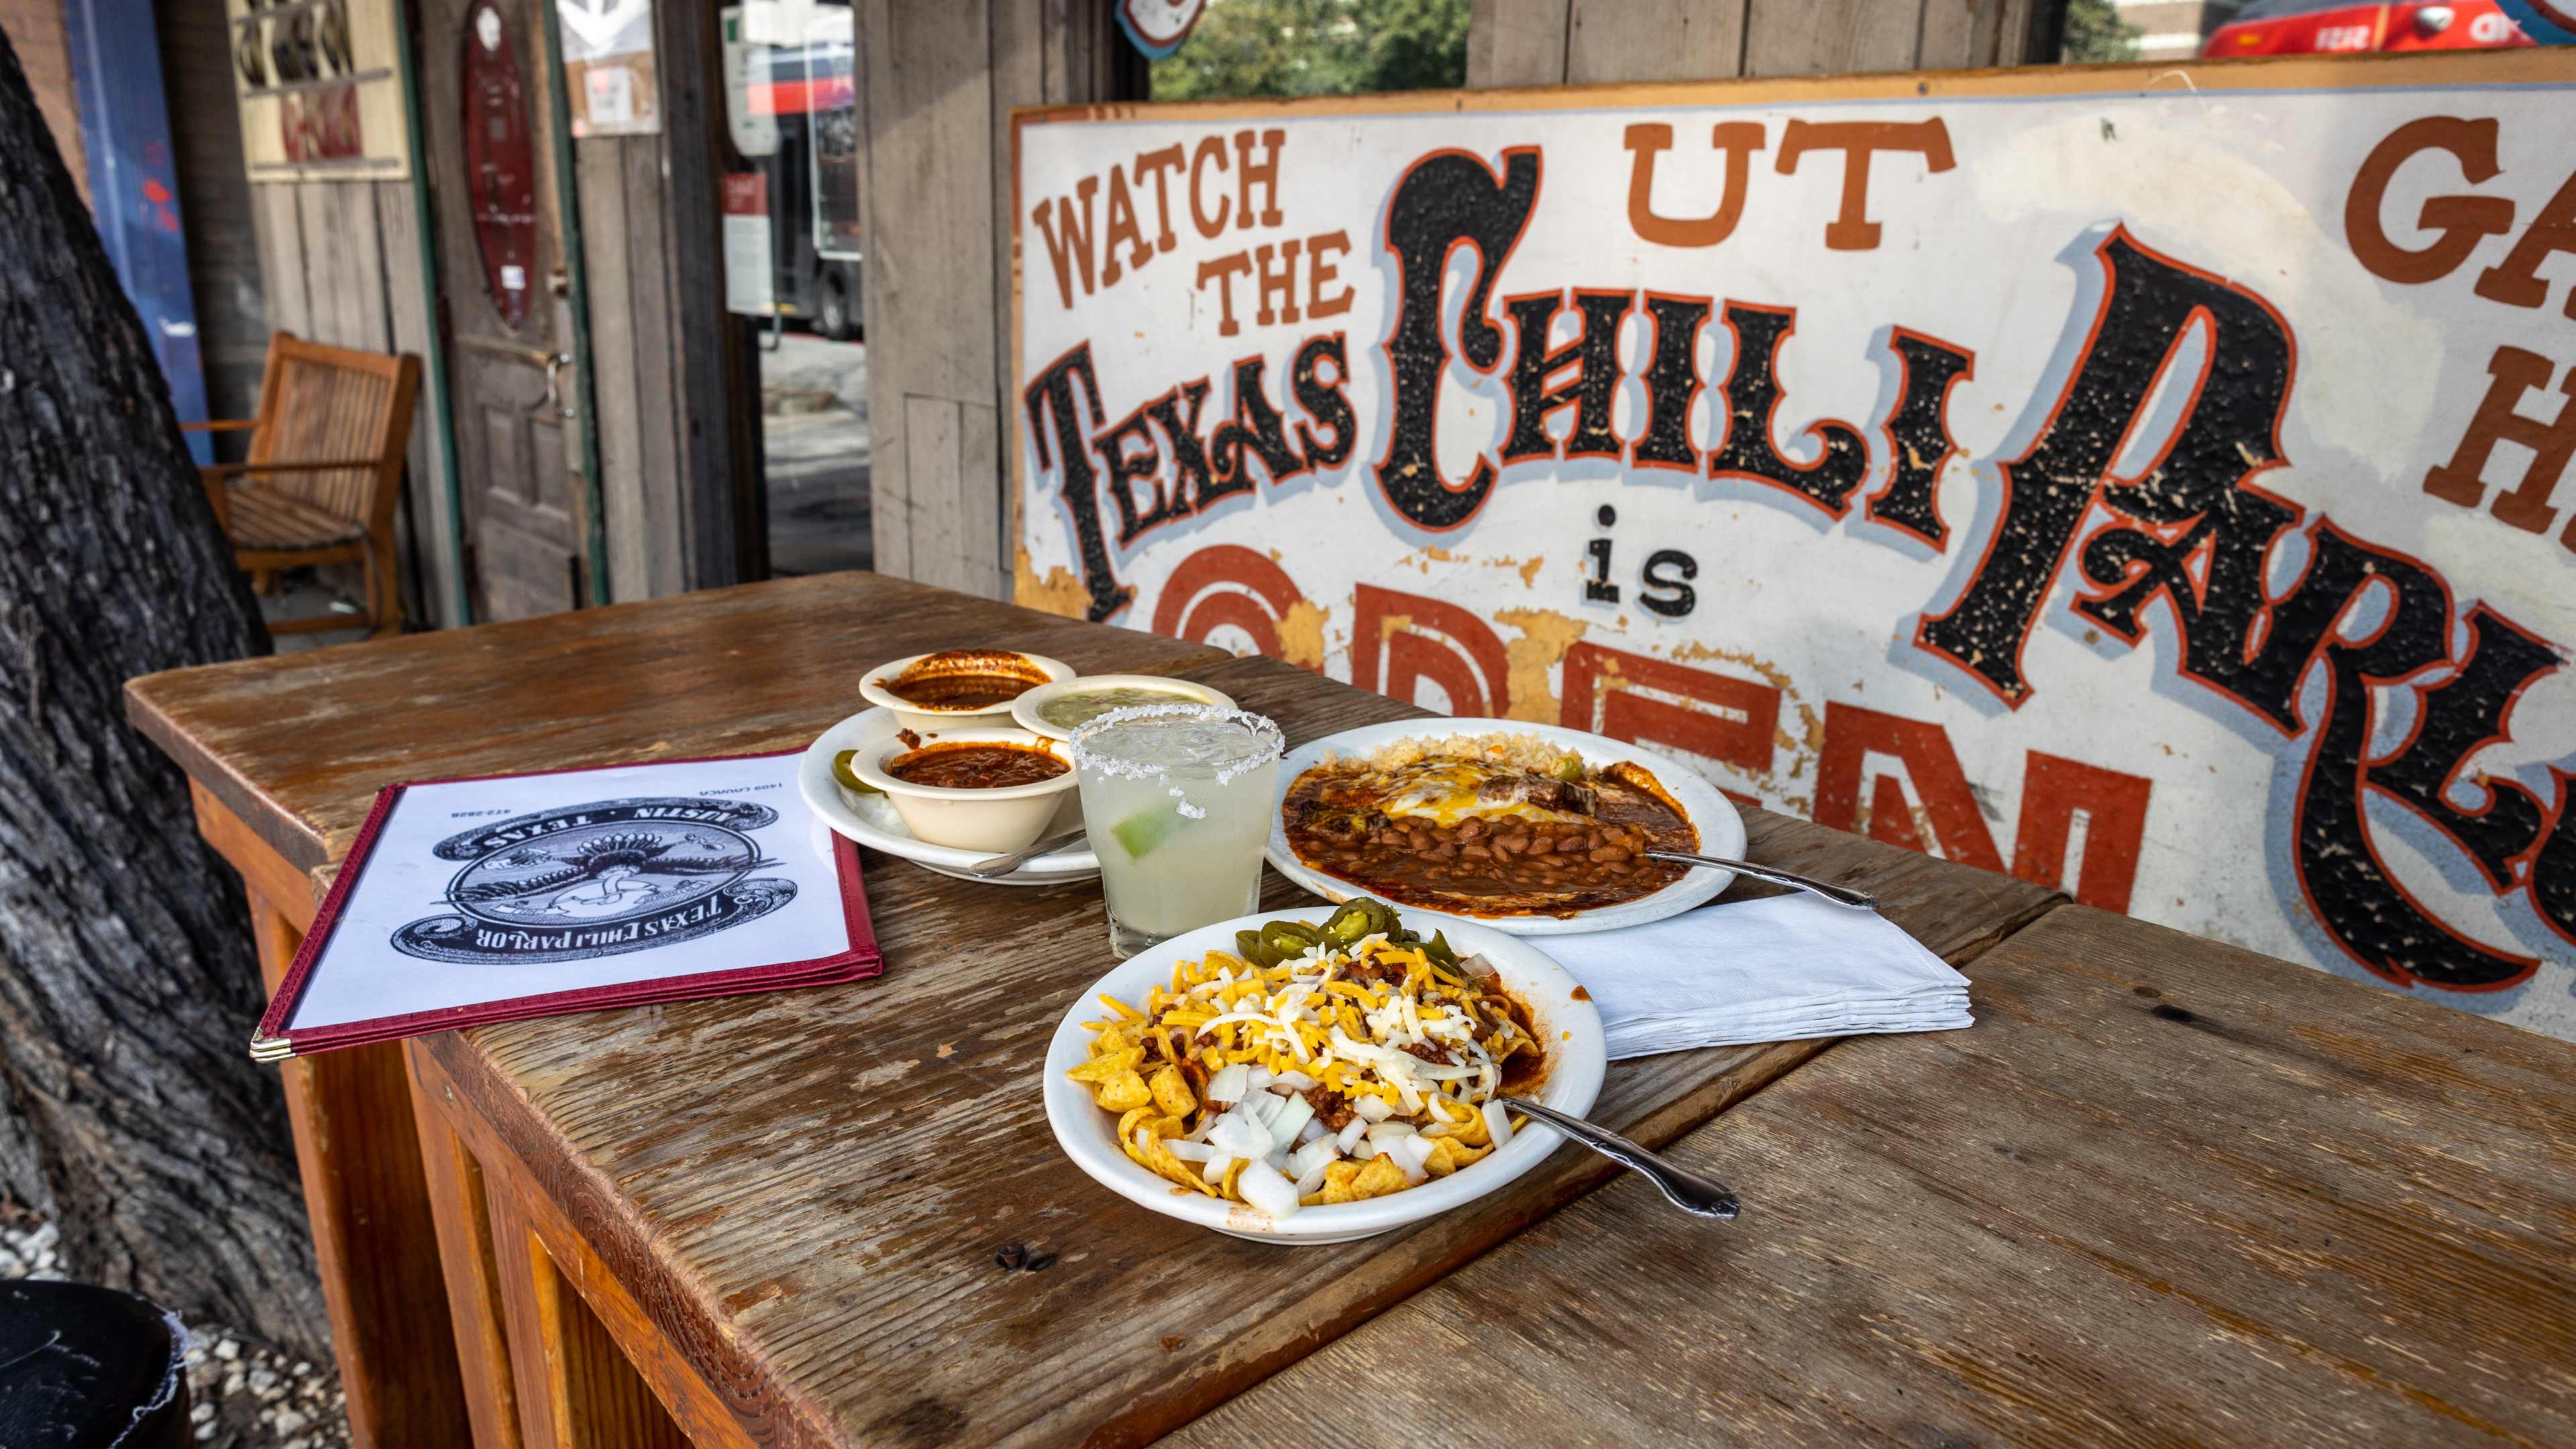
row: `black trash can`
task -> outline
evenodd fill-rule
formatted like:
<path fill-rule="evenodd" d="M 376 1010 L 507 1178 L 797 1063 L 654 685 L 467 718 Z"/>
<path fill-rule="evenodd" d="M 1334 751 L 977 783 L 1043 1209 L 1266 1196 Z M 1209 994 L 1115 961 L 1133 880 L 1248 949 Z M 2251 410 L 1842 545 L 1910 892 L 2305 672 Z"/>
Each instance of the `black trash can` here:
<path fill-rule="evenodd" d="M 14 1449 L 183 1449 L 191 1444 L 188 1403 L 177 1324 L 143 1298 L 99 1287 L 62 1281 L 0 1281 L 0 1446 Z"/>

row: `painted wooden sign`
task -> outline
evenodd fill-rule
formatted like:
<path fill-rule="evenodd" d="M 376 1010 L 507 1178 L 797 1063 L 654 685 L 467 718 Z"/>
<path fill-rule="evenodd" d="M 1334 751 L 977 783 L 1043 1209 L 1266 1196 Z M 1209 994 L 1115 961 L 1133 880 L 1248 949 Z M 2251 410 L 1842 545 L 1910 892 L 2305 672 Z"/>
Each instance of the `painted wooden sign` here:
<path fill-rule="evenodd" d="M 2463 56 L 1767 82 L 1024 113 L 1017 128 L 1019 597 L 1026 603 L 1278 655 L 1437 709 L 1567 723 L 1676 752 L 1744 799 L 2067 889 L 2079 899 L 2576 1036 L 2576 496 L 2559 496 L 2576 436 L 2576 58 L 2548 50 Z"/>

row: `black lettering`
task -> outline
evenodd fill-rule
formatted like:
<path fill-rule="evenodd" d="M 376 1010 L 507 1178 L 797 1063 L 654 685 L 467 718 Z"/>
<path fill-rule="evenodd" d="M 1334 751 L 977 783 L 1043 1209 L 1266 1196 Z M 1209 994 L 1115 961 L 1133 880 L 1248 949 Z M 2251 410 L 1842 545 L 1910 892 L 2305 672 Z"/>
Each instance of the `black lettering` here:
<path fill-rule="evenodd" d="M 1349 375 L 1343 336 L 1339 333 L 1307 339 L 1295 356 L 1291 375 L 1292 389 L 1300 408 L 1332 437 L 1329 443 L 1321 441 L 1316 432 L 1301 422 L 1296 433 L 1308 467 L 1332 470 L 1348 460 L 1356 446 L 1356 416 L 1345 391 Z M 1322 382 L 1317 369 L 1326 362 L 1332 366 L 1332 382 Z"/>
<path fill-rule="evenodd" d="M 1743 478 L 1784 488 L 1838 518 L 1847 511 L 1847 495 L 1861 482 L 1868 468 L 1867 449 L 1859 433 L 1849 425 L 1832 419 L 1819 420 L 1807 429 L 1823 446 L 1817 462 L 1801 466 L 1790 463 L 1773 445 L 1771 430 L 1783 394 L 1775 372 L 1778 345 L 1794 328 L 1795 310 L 1729 303 L 1722 314 L 1736 341 L 1735 356 L 1724 388 L 1730 414 L 1722 447 L 1707 458 L 1708 476 Z"/>
<path fill-rule="evenodd" d="M 1644 307 L 1653 328 L 1653 348 L 1647 369 L 1641 374 L 1648 404 L 1648 424 L 1630 451 L 1630 465 L 1672 467 L 1697 470 L 1701 456 L 1690 440 L 1689 412 L 1704 384 L 1696 363 L 1696 342 L 1711 312 L 1711 299 L 1645 294 Z"/>
<path fill-rule="evenodd" d="M 1394 378 L 1388 453 L 1376 466 L 1378 484 L 1393 509 L 1419 527 L 1451 529 L 1475 515 L 1494 485 L 1494 465 L 1481 458 L 1465 482 L 1453 487 L 1438 472 L 1434 447 L 1437 391 L 1450 359 L 1440 320 L 1448 256 L 1460 245 L 1474 247 L 1479 260 L 1460 317 L 1460 349 L 1469 365 L 1489 373 L 1500 360 L 1501 332 L 1487 312 L 1494 285 L 1536 202 L 1541 170 L 1538 150 L 1524 146 L 1503 152 L 1504 170 L 1499 176 L 1473 155 L 1451 151 L 1437 152 L 1415 163 L 1398 184 L 1388 204 L 1386 244 L 1399 261 L 1396 314 L 1385 346 Z"/>
<path fill-rule="evenodd" d="M 2489 800 L 2478 810 L 2464 811 L 2449 803 L 2443 792 L 2472 754 L 2504 734 L 2504 718 L 2520 690 L 2561 663 L 2549 646 L 2480 605 L 2469 614 L 2470 653 L 2451 677 L 2420 692 L 2418 721 L 2412 738 L 2395 757 L 2365 768 L 2365 782 L 2388 791 L 2454 840 L 2479 866 L 2495 892 L 2509 891 L 2515 883 L 2510 863 L 2539 839 L 2545 816 L 2540 802 L 2521 786 L 2499 776 L 2481 779 Z"/>
<path fill-rule="evenodd" d="M 1039 468 L 1055 468 L 1060 457 L 1059 497 L 1074 530 L 1080 570 L 1090 603 L 1085 616 L 1092 622 L 1104 622 L 1133 603 L 1134 587 L 1118 584 L 1111 566 L 1103 533 L 1085 429 L 1077 413 L 1074 382 L 1080 378 L 1093 428 L 1105 422 L 1088 342 L 1076 346 L 1032 381 L 1024 392 L 1024 404 Z"/>
<path fill-rule="evenodd" d="M 1946 527 L 1938 513 L 1935 490 L 1942 468 L 1958 449 L 1947 422 L 1948 400 L 1957 382 L 1972 376 L 1973 354 L 1934 338 L 1896 329 L 1890 344 L 1900 363 L 1902 385 L 1898 402 L 1885 427 L 1894 459 L 1889 481 L 1864 501 L 1865 517 L 1909 532 L 1938 548 L 1946 543 Z"/>
<path fill-rule="evenodd" d="M 2296 678 L 2245 679 L 2247 645 L 2261 611 L 2261 562 L 2272 538 L 2298 520 L 2298 511 L 2237 485 L 2281 461 L 2273 435 L 2290 386 L 2291 349 L 2284 323 L 2253 295 L 2148 251 L 2118 229 L 2099 248 L 2109 281 L 2096 325 L 2053 416 L 2025 456 L 1998 465 L 2006 486 L 2003 513 L 1986 554 L 1955 606 L 1921 625 L 1919 643 L 1955 659 L 2015 706 L 2030 694 L 2019 655 L 2084 515 L 2096 496 L 2133 518 L 2161 524 L 2202 516 L 2202 525 L 2171 545 L 2135 530 L 2097 539 L 2087 570 L 2096 582 L 2125 579 L 2126 590 L 2088 603 L 2085 612 L 2134 639 L 2137 604 L 2160 591 L 2183 603 L 2189 581 L 2179 562 L 2207 541 L 2212 549 L 2210 583 L 2199 591 L 2190 671 L 2235 692 L 2276 720 L 2285 719 Z M 2108 473 L 2194 318 L 2206 318 L 2211 332 L 2207 374 L 2162 458 L 2137 482 L 2104 487 Z"/>
<path fill-rule="evenodd" d="M 1147 404 L 1092 440 L 1106 470 L 1105 488 L 1119 515 L 1118 545 L 1127 548 L 1145 531 L 1188 514 L 1188 506 L 1177 488 L 1167 495 L 1159 482 L 1163 457 L 1154 444 L 1148 417 L 1152 404 Z M 1141 508 L 1135 494 L 1140 484 L 1148 500 Z"/>
<path fill-rule="evenodd" d="M 2396 591 L 2385 620 L 2366 643 L 2331 640 L 2322 651 L 2329 677 L 2328 703 L 2306 768 L 2297 806 L 2295 865 L 2317 919 L 2343 949 L 2373 972 L 2405 984 L 2420 982 L 2453 989 L 2492 989 L 2530 975 L 2535 962 L 2495 951 L 2460 935 L 2416 905 L 2390 875 L 2370 839 L 2362 801 L 2373 722 L 2372 685 L 2392 683 L 2446 658 L 2450 599 L 2439 579 L 2412 561 L 2348 538 L 2328 524 L 2315 532 L 2316 558 L 2302 587 L 2316 586 L 2349 603 L 2377 579 Z"/>
<path fill-rule="evenodd" d="M 1695 590 L 1685 581 L 1696 578 L 1697 564 L 1692 555 L 1675 549 L 1661 549 L 1650 555 L 1643 571 L 1643 588 L 1638 602 L 1646 609 L 1666 618 L 1682 618 L 1693 612 L 1696 604 Z"/>
<path fill-rule="evenodd" d="M 1578 336 L 1564 347 L 1550 351 L 1546 343 L 1552 323 L 1560 308 L 1560 294 L 1541 294 L 1509 300 L 1506 304 L 1516 326 L 1517 351 L 1511 374 L 1511 427 L 1500 457 L 1505 465 L 1532 457 L 1619 457 L 1623 446 L 1612 430 L 1612 403 L 1624 372 L 1617 359 L 1617 333 L 1635 298 L 1629 292 L 1575 292 L 1574 297 L 1583 322 Z M 1550 416 L 1569 405 L 1577 408 L 1574 424 L 1561 453 L 1546 428 Z M 1554 390 L 1546 387 L 1547 378 L 1570 367 L 1574 374 Z"/>
<path fill-rule="evenodd" d="M 1247 448 L 1258 456 L 1274 485 L 1308 471 L 1305 462 L 1287 442 L 1284 418 L 1268 399 L 1264 385 L 1265 361 L 1256 355 L 1236 362 L 1233 377 L 1233 418 L 1215 428 L 1210 449 L 1217 494 L 1228 494 L 1252 487 L 1245 474 Z"/>
<path fill-rule="evenodd" d="M 1224 494 L 1215 485 L 1211 464 L 1199 434 L 1201 413 L 1211 385 L 1205 378 L 1184 384 L 1144 408 L 1163 433 L 1172 456 L 1174 477 L 1172 500 L 1175 517 L 1205 509 Z"/>

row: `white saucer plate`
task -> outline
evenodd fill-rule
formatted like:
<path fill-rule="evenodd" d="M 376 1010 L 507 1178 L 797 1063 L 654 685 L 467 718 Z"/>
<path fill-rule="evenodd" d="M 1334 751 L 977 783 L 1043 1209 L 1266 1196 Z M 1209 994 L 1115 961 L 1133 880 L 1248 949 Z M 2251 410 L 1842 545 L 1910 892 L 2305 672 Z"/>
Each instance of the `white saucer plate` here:
<path fill-rule="evenodd" d="M 898 728 L 894 712 L 880 706 L 849 716 L 825 731 L 803 754 L 799 768 L 799 792 L 819 819 L 833 831 L 860 845 L 911 861 L 937 873 L 981 883 L 1022 886 L 1041 886 L 1095 879 L 1100 866 L 1087 841 L 1033 858 L 1011 874 L 987 881 L 967 874 L 964 868 L 991 856 L 989 852 L 934 845 L 912 836 L 887 798 L 848 791 L 835 779 L 830 765 L 840 751 L 864 748 L 892 734 Z M 1044 834 L 1052 835 L 1082 824 L 1078 792 L 1070 791 Z"/>
<path fill-rule="evenodd" d="M 1286 754 L 1280 769 L 1265 858 L 1290 880 L 1336 903 L 1368 893 L 1363 887 L 1308 867 L 1293 854 L 1286 839 L 1280 809 L 1293 782 L 1328 755 L 1362 757 L 1399 740 L 1507 733 L 1536 737 L 1580 756 L 1593 768 L 1627 760 L 1651 772 L 1698 831 L 1701 853 L 1742 859 L 1747 837 L 1742 817 L 1730 800 L 1694 771 L 1672 759 L 1608 737 L 1557 726 L 1490 718 L 1433 718 L 1358 727 L 1315 740 Z M 1537 915 L 1470 916 L 1395 901 L 1408 918 L 1418 915 L 1463 920 L 1516 935 L 1554 935 L 1613 929 L 1664 919 L 1703 904 L 1724 890 L 1735 876 L 1731 870 L 1694 866 L 1678 881 L 1649 896 L 1564 917 Z"/>

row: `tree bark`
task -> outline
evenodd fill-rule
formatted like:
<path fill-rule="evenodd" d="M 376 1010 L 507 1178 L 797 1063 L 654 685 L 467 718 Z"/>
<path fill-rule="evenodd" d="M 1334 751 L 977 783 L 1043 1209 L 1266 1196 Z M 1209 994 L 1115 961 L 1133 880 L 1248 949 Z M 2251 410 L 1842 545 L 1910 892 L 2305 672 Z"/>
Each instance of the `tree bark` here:
<path fill-rule="evenodd" d="M 59 1224 L 64 1261 L 75 1276 L 137 1291 L 185 1314 L 241 1327 L 319 1358 L 329 1339 L 276 1075 L 248 1061 L 244 1045 L 263 1003 L 241 883 L 197 837 L 184 777 L 121 718 L 121 683 L 132 675 L 266 652 L 267 636 L 187 456 L 156 361 L 5 38 L 0 38 L 0 1077 L 10 1120 L 0 1121 L 0 1181 Z"/>

